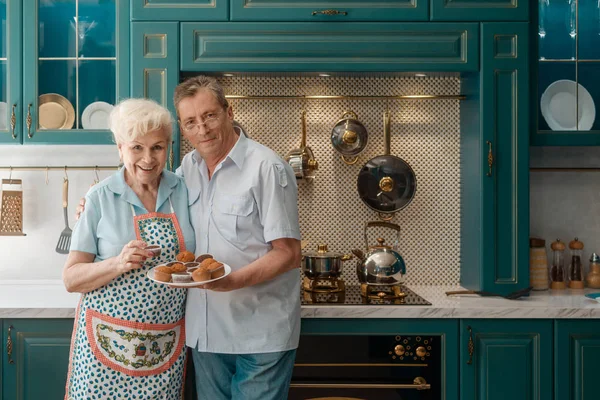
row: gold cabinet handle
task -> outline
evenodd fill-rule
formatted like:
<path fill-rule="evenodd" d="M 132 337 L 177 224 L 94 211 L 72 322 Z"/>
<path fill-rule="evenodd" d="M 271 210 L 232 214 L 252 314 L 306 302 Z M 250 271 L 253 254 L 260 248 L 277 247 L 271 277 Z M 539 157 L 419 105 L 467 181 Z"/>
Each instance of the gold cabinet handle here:
<path fill-rule="evenodd" d="M 488 176 L 492 176 L 492 169 L 494 161 L 494 159 L 492 151 L 492 142 L 490 141 L 486 141 L 486 143 L 488 146 L 488 154 L 487 158 L 488 162 L 488 171 L 486 175 Z"/>
<path fill-rule="evenodd" d="M 6 345 L 7 350 L 8 362 L 10 364 L 14 364 L 14 362 L 12 358 L 13 344 L 11 334 L 12 329 L 14 329 L 12 325 L 8 327 L 8 331 L 7 335 L 8 337 Z"/>
<path fill-rule="evenodd" d="M 472 364 L 473 357 L 475 349 L 474 340 L 473 342 L 472 328 L 469 326 L 467 326 L 467 330 L 469 331 L 469 336 L 468 347 L 469 359 L 467 362 L 468 366 Z"/>
<path fill-rule="evenodd" d="M 15 110 L 17 106 L 17 104 L 13 104 L 12 107 L 12 111 L 10 121 L 11 130 L 12 138 L 15 139 L 17 138 L 16 133 L 15 135 L 16 121 L 16 114 Z"/>
<path fill-rule="evenodd" d="M 33 135 L 31 131 L 32 119 L 31 114 L 31 110 L 32 104 L 28 104 L 28 111 L 26 120 L 27 132 L 28 138 L 32 138 Z"/>
<path fill-rule="evenodd" d="M 314 16 L 319 14 L 331 16 L 338 15 L 344 15 L 344 16 L 348 15 L 348 12 L 344 11 L 341 11 L 330 9 L 326 10 L 318 11 L 313 11 L 312 14 Z"/>

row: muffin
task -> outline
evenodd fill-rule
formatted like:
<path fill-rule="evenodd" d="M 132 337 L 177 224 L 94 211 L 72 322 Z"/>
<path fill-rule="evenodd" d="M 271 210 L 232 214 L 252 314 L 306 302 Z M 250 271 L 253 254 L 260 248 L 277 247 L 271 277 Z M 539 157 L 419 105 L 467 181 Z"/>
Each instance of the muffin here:
<path fill-rule="evenodd" d="M 171 275 L 172 281 L 174 283 L 187 283 L 191 282 L 192 278 L 192 277 L 191 273 L 187 272 L 176 272 Z"/>
<path fill-rule="evenodd" d="M 177 253 L 176 259 L 177 261 L 182 262 L 190 262 L 194 261 L 196 257 L 195 256 L 194 254 L 188 251 L 185 251 L 178 254 Z"/>
<path fill-rule="evenodd" d="M 187 270 L 187 269 L 183 263 L 176 263 L 170 266 L 170 269 L 171 267 L 173 273 L 178 272 L 186 272 Z"/>
<path fill-rule="evenodd" d="M 145 248 L 145 250 L 151 251 L 153 253 L 153 257 L 161 256 L 160 255 L 162 251 L 162 250 L 161 246 L 157 245 L 150 245 Z"/>
<path fill-rule="evenodd" d="M 198 256 L 195 261 L 199 263 L 200 263 L 206 259 L 212 259 L 213 257 L 212 255 L 208 254 L 203 254 L 199 256 Z"/>
<path fill-rule="evenodd" d="M 163 282 L 169 282 L 171 281 L 172 269 L 166 266 L 159 266 L 154 269 L 153 273 L 154 279 Z"/>
<path fill-rule="evenodd" d="M 225 274 L 225 271 L 223 263 L 218 262 L 214 262 L 208 266 L 207 265 L 207 269 L 211 272 L 211 279 L 219 278 Z"/>
<path fill-rule="evenodd" d="M 198 267 L 192 274 L 192 279 L 197 282 L 210 280 L 211 278 L 211 272 L 209 271 L 204 267 Z"/>
<path fill-rule="evenodd" d="M 209 265 L 216 261 L 212 258 L 208 258 L 200 262 L 200 267 L 208 267 L 208 265 Z"/>

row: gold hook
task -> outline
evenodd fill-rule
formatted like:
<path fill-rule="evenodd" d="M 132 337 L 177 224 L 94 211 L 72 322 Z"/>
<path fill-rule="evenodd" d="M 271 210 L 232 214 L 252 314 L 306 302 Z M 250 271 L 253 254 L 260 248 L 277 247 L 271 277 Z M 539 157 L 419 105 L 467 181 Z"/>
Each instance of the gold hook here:
<path fill-rule="evenodd" d="M 49 168 L 50 167 L 46 166 L 45 175 L 45 184 L 48 185 L 49 181 Z"/>
<path fill-rule="evenodd" d="M 67 167 L 68 166 L 64 166 L 64 170 L 65 180 L 68 180 Z"/>
<path fill-rule="evenodd" d="M 95 177 L 94 184 L 95 184 L 99 183 L 98 166 L 95 166 L 94 173 L 95 173 Z"/>

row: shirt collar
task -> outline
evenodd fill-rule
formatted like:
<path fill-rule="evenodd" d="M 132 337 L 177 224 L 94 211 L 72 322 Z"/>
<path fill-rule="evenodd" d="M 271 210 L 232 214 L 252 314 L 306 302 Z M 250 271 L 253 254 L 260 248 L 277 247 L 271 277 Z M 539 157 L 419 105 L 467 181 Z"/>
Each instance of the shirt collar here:
<path fill-rule="evenodd" d="M 242 168 L 248 144 L 248 140 L 247 135 L 242 129 L 242 128 L 236 125 L 234 129 L 239 135 L 239 137 L 235 144 L 226 157 L 232 160 L 240 169 Z M 201 156 L 197 150 L 194 150 L 192 154 L 192 160 L 197 164 L 204 162 Z"/>
<path fill-rule="evenodd" d="M 125 171 L 125 167 L 121 167 L 121 169 L 115 174 L 110 177 L 108 183 L 108 188 L 114 193 L 121 196 L 121 198 L 129 203 L 141 208 L 145 208 L 135 193 L 125 181 L 124 173 Z M 177 176 L 169 171 L 163 170 L 161 177 L 157 198 L 156 207 L 157 212 L 163 204 L 170 196 L 178 182 Z"/>

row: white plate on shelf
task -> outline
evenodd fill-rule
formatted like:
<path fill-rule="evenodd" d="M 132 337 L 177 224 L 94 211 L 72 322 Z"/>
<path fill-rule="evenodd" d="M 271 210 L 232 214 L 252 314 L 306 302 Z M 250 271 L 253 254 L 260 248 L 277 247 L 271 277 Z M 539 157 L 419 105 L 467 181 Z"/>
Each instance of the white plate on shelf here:
<path fill-rule="evenodd" d="M 0 130 L 6 130 L 7 128 L 7 123 L 8 117 L 7 113 L 8 109 L 8 104 L 5 102 L 0 102 Z"/>
<path fill-rule="evenodd" d="M 83 110 L 81 122 L 84 129 L 109 129 L 109 115 L 114 107 L 110 104 L 102 101 L 98 101 L 90 104 Z"/>
<path fill-rule="evenodd" d="M 221 279 L 227 276 L 231 273 L 231 268 L 228 264 L 223 264 L 224 266 L 225 272 L 223 276 L 216 278 L 204 281 L 194 281 L 187 283 L 182 283 L 164 282 L 154 279 L 154 268 L 153 268 L 147 272 L 147 277 L 151 280 L 157 283 L 169 286 L 184 287 L 191 288 L 196 287 L 200 285 L 216 281 Z"/>
<path fill-rule="evenodd" d="M 541 112 L 550 129 L 557 131 L 578 130 L 582 131 L 591 129 L 595 119 L 595 105 L 592 97 L 585 87 L 571 80 L 558 80 L 549 85 L 542 95 L 540 102 Z M 578 91 L 577 95 L 579 104 L 578 109 L 578 125 L 575 116 L 577 112 L 576 87 L 578 87 Z"/>

